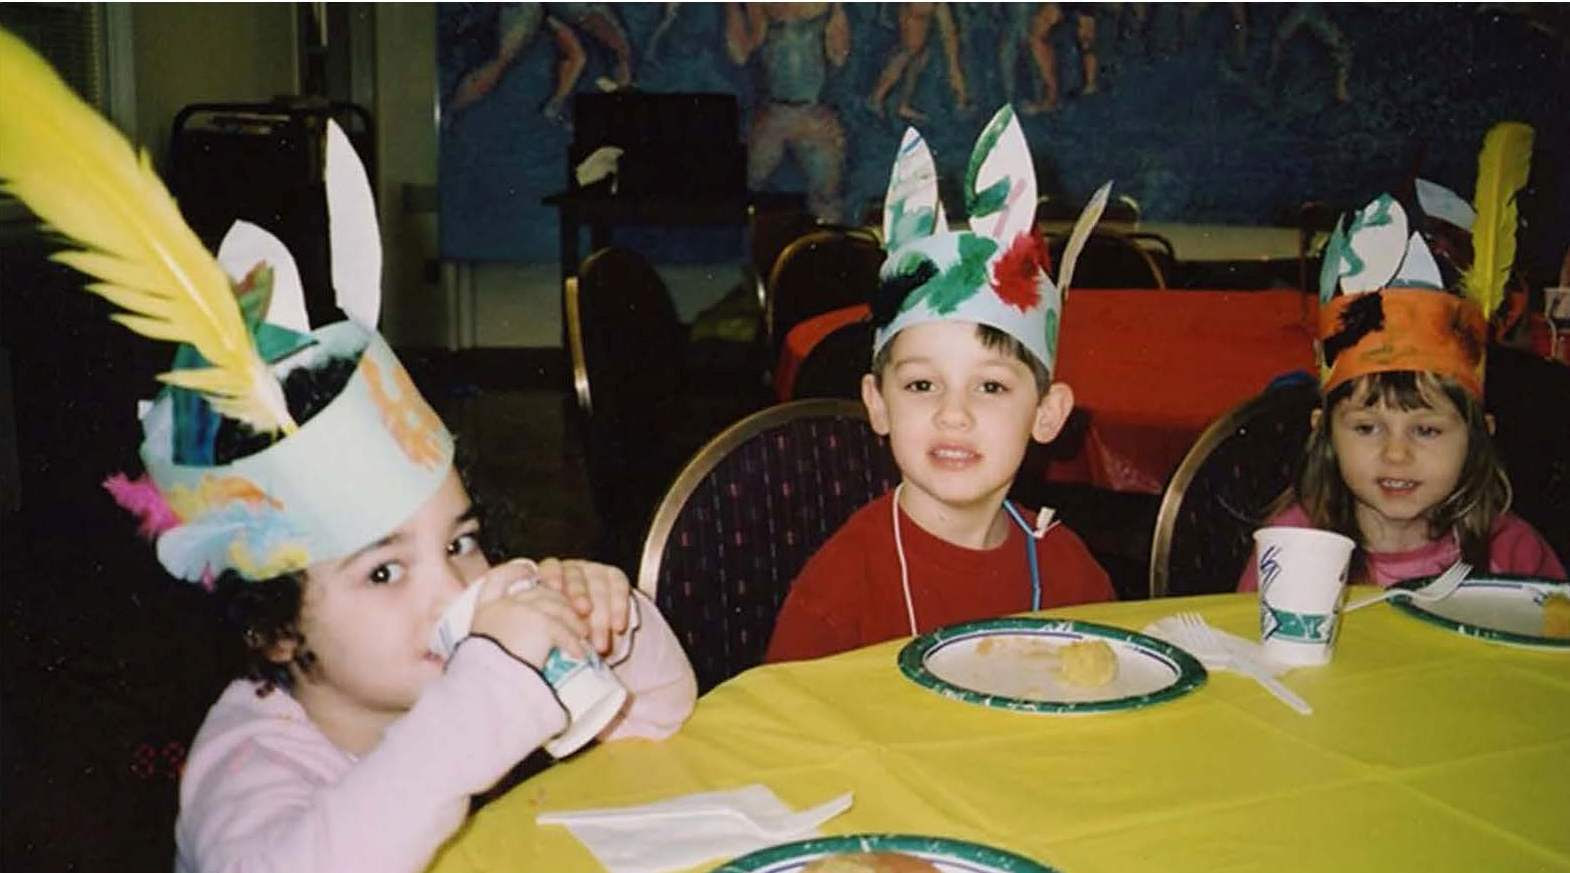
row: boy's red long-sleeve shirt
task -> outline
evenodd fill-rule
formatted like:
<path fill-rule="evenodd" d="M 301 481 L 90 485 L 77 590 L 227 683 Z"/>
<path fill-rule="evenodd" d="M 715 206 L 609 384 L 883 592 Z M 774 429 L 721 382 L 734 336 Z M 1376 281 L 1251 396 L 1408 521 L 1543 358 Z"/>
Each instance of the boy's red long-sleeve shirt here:
<path fill-rule="evenodd" d="M 798 575 L 781 609 L 764 659 L 768 662 L 814 658 L 911 635 L 891 521 L 892 491 L 859 510 L 823 545 Z M 956 622 L 1001 616 L 1030 610 L 1032 593 L 1026 545 L 1027 535 L 1012 523 L 1006 541 L 995 549 L 977 550 L 954 545 L 926 531 L 901 511 L 900 528 L 909 573 L 911 593 L 920 634 Z M 1036 544 L 1042 584 L 1042 608 L 1116 599 L 1110 579 L 1075 533 L 1057 523 Z"/>

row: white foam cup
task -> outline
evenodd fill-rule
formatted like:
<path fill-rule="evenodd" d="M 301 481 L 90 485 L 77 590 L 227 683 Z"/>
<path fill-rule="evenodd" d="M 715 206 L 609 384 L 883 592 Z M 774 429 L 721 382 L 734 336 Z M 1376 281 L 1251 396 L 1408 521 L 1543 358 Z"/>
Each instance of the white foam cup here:
<path fill-rule="evenodd" d="M 568 724 L 565 730 L 544 744 L 546 751 L 558 758 L 571 754 L 599 733 L 617 715 L 626 699 L 627 692 L 607 663 L 584 642 L 586 656 L 582 659 L 570 657 L 556 648 L 551 649 L 540 672 L 567 713 Z M 472 584 L 449 604 L 433 631 L 430 642 L 430 650 L 444 658 L 450 657 L 459 642 L 469 634 L 481 584 Z M 630 649 L 632 634 L 639 622 L 636 599 L 629 610 L 628 629 L 616 638 L 611 661 L 616 662 L 626 657 Z"/>
<path fill-rule="evenodd" d="M 541 672 L 568 714 L 568 726 L 563 732 L 545 743 L 543 748 L 554 757 L 561 758 L 571 754 L 598 734 L 617 715 L 626 699 L 627 691 L 604 661 L 593 650 L 586 647 L 586 656 L 581 659 L 570 657 L 554 647 L 549 653 Z"/>
<path fill-rule="evenodd" d="M 1297 666 L 1321 665 L 1330 662 L 1337 623 L 1337 607 L 1343 593 L 1354 542 L 1341 534 L 1309 528 L 1265 527 L 1254 532 L 1256 568 L 1258 572 L 1261 640 L 1267 657 L 1279 663 Z"/>

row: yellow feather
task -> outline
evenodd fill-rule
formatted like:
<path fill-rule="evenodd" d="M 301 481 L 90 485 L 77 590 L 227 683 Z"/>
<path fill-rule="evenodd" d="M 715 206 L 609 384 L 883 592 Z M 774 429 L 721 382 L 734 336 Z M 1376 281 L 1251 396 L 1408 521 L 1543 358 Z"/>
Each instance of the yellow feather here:
<path fill-rule="evenodd" d="M 1490 316 L 1502 301 L 1516 252 L 1517 210 L 1515 195 L 1526 184 L 1529 173 L 1534 134 L 1532 126 L 1517 122 L 1500 122 L 1488 131 L 1479 155 L 1479 167 L 1474 205 L 1476 216 L 1472 230 L 1473 261 L 1463 278 L 1463 286 L 1468 297 L 1475 301 L 1486 316 Z"/>
<path fill-rule="evenodd" d="M 145 151 L 139 158 L 126 139 L 84 102 L 20 39 L 0 28 L 0 178 L 0 187 L 26 204 L 43 221 L 82 248 L 55 255 L 58 260 L 100 281 L 87 287 L 127 311 L 112 318 L 144 336 L 193 345 L 212 366 L 194 377 L 183 371 L 163 374 L 160 378 L 172 384 L 196 384 L 220 413 L 242 421 L 258 432 L 294 431 L 280 385 L 257 354 L 224 271 L 184 222 L 171 196 L 153 171 Z"/>

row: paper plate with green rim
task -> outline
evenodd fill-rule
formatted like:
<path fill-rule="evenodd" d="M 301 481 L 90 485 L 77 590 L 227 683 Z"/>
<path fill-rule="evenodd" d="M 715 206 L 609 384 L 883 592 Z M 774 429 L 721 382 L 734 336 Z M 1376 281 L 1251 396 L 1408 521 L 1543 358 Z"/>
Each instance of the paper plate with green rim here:
<path fill-rule="evenodd" d="M 1206 682 L 1207 671 L 1193 655 L 1165 641 L 1130 630 L 1083 621 L 1046 618 L 998 618 L 951 625 L 911 640 L 898 655 L 899 668 L 909 679 L 944 696 L 979 705 L 1034 713 L 1075 714 L 1123 710 L 1157 704 L 1186 694 Z M 1107 643 L 1117 660 L 1116 676 L 1109 682 L 1095 686 L 1069 683 L 1060 675 L 1062 647 L 1090 639 Z"/>
<path fill-rule="evenodd" d="M 712 873 L 799 873 L 816 861 L 829 857 L 876 853 L 895 853 L 924 861 L 940 873 L 1057 873 L 1053 868 L 1011 852 L 975 843 L 947 838 L 902 834 L 857 834 L 810 839 L 769 847 L 745 855 L 715 869 Z"/>
<path fill-rule="evenodd" d="M 1545 603 L 1552 594 L 1570 599 L 1570 584 L 1535 577 L 1501 574 L 1468 576 L 1456 592 L 1438 602 L 1422 602 L 1413 598 L 1396 596 L 1387 601 L 1396 609 L 1430 623 L 1473 637 L 1505 645 L 1549 650 L 1570 651 L 1570 636 L 1549 636 L 1545 624 Z M 1420 587 L 1430 581 L 1431 576 L 1397 582 L 1395 588 L 1408 589 Z"/>

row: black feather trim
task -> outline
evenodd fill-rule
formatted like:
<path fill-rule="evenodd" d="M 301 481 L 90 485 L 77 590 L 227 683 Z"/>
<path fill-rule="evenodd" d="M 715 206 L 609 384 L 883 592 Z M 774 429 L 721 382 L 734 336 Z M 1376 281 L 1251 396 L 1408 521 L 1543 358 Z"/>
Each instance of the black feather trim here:
<path fill-rule="evenodd" d="M 1354 345 L 1369 333 L 1383 329 L 1384 323 L 1382 295 L 1379 291 L 1360 295 L 1343 309 L 1339 317 L 1340 329 L 1323 340 L 1323 351 L 1327 364 L 1332 364 L 1341 352 Z"/>
<path fill-rule="evenodd" d="M 894 274 L 881 279 L 870 303 L 873 329 L 878 331 L 891 322 L 898 314 L 908 295 L 938 275 L 937 267 L 930 258 L 922 257 L 918 260 L 901 265 L 902 269 Z"/>

